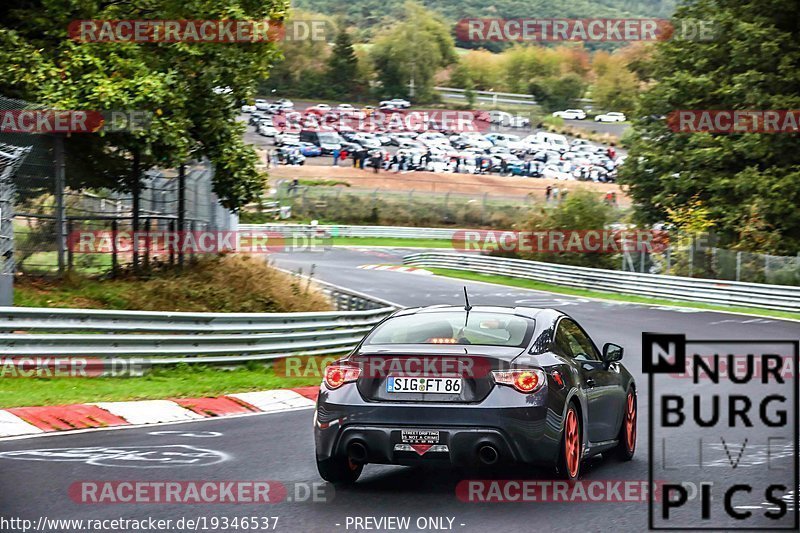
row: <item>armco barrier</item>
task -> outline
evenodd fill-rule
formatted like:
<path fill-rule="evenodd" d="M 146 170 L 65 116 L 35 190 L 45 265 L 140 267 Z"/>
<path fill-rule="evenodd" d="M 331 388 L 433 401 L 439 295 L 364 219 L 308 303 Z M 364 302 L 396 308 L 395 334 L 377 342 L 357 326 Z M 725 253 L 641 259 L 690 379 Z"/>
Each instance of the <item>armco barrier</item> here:
<path fill-rule="evenodd" d="M 658 298 L 732 306 L 753 307 L 794 312 L 800 312 L 800 287 L 783 286 L 636 273 L 632 272 L 607 270 L 471 254 L 462 254 L 438 252 L 426 252 L 407 255 L 403 263 L 413 266 L 462 270 L 486 274 L 492 274 L 533 280 L 572 287 Z"/>
<path fill-rule="evenodd" d="M 383 226 L 328 225 L 278 224 L 240 224 L 238 227 L 239 231 L 250 231 L 273 232 L 285 235 L 311 235 L 322 233 L 334 237 L 355 237 L 364 238 L 377 237 L 423 239 L 450 240 L 456 232 L 468 230 L 447 228 L 405 227 Z"/>
<path fill-rule="evenodd" d="M 291 355 L 315 355 L 345 353 L 354 347 L 372 327 L 396 309 L 389 303 L 326 284 L 323 288 L 341 310 L 328 312 L 294 313 L 184 313 L 0 307 L 0 354 L 9 357 L 29 356 L 88 357 L 135 357 L 147 364 L 204 363 L 235 363 L 254 360 L 274 359 Z"/>

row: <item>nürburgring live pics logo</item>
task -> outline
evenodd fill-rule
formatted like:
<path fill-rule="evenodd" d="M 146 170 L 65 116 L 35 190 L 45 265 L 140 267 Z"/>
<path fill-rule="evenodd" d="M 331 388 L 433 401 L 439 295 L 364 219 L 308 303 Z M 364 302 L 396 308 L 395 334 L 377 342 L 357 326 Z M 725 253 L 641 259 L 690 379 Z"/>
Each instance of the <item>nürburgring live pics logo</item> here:
<path fill-rule="evenodd" d="M 687 340 L 684 335 L 643 333 L 643 371 L 648 374 L 649 483 L 663 479 L 661 500 L 648 499 L 648 517 L 650 530 L 797 530 L 799 525 L 798 495 L 800 484 L 798 397 L 798 355 L 800 344 L 797 340 Z M 671 381 L 662 381 L 657 394 L 656 385 L 660 376 Z M 674 380 L 675 376 L 685 376 L 691 379 Z"/>

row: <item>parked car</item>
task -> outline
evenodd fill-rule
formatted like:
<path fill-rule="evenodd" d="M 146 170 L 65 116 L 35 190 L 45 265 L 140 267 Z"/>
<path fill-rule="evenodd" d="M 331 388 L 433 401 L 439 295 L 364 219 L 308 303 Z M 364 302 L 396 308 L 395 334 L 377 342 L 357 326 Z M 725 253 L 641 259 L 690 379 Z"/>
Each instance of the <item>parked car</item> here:
<path fill-rule="evenodd" d="M 330 154 L 334 151 L 342 148 L 342 138 L 339 134 L 332 132 L 319 132 L 311 130 L 302 130 L 299 135 L 300 141 L 310 143 L 320 147 L 322 154 Z"/>
<path fill-rule="evenodd" d="M 405 109 L 411 107 L 411 103 L 408 100 L 397 98 L 389 100 L 379 102 L 379 106 L 391 106 L 397 108 Z"/>
<path fill-rule="evenodd" d="M 275 135 L 275 145 L 280 146 L 287 144 L 299 145 L 300 141 L 299 134 L 295 133 L 285 132 L 280 132 Z"/>
<path fill-rule="evenodd" d="M 244 113 L 252 113 L 258 110 L 254 104 L 245 104 L 241 106 L 241 112 Z"/>
<path fill-rule="evenodd" d="M 330 105 L 322 103 L 321 104 L 317 104 L 306 109 L 306 113 L 316 114 L 320 115 L 324 115 L 331 112 L 332 109 Z"/>
<path fill-rule="evenodd" d="M 287 99 L 278 99 L 275 103 L 279 105 L 281 109 L 288 110 L 288 109 L 292 109 L 294 108 L 294 104 L 291 100 Z"/>
<path fill-rule="evenodd" d="M 551 179 L 562 180 L 575 180 L 574 176 L 571 172 L 566 166 L 562 165 L 549 164 L 545 166 L 542 172 L 543 177 Z"/>
<path fill-rule="evenodd" d="M 584 110 L 580 109 L 567 109 L 563 111 L 557 111 L 551 114 L 554 117 L 559 117 L 563 119 L 570 120 L 584 120 L 587 116 Z"/>
<path fill-rule="evenodd" d="M 531 123 L 529 117 L 524 116 L 520 115 L 516 115 L 511 118 L 509 125 L 509 127 L 516 128 L 525 128 L 530 127 Z"/>
<path fill-rule="evenodd" d="M 350 104 L 340 104 L 336 107 L 336 111 L 346 116 L 352 115 L 356 112 L 356 108 Z"/>
<path fill-rule="evenodd" d="M 301 152 L 299 146 L 295 145 L 288 145 L 278 148 L 276 154 L 279 162 L 291 165 L 304 165 L 306 158 Z"/>
<path fill-rule="evenodd" d="M 266 110 L 270 105 L 270 104 L 267 100 L 263 99 L 256 99 L 254 103 L 254 105 L 258 111 L 259 110 L 263 111 Z"/>
<path fill-rule="evenodd" d="M 570 146 L 567 138 L 563 135 L 546 132 L 537 132 L 537 133 L 526 138 L 526 140 L 531 140 L 538 143 L 547 145 L 549 149 L 557 150 L 563 153 L 569 150 Z"/>
<path fill-rule="evenodd" d="M 478 132 L 464 132 L 457 137 L 456 142 L 459 146 L 455 145 L 453 146 L 459 149 L 471 147 L 484 151 L 490 149 L 493 145 L 493 143 Z"/>
<path fill-rule="evenodd" d="M 271 124 L 267 124 L 266 122 L 260 122 L 256 128 L 257 133 L 262 136 L 274 139 L 277 134 L 278 134 L 278 130 Z"/>
<path fill-rule="evenodd" d="M 251 125 L 257 126 L 260 121 L 268 116 L 267 112 L 261 111 L 254 111 L 250 116 L 248 122 Z"/>
<path fill-rule="evenodd" d="M 301 154 L 306 157 L 317 157 L 323 155 L 322 149 L 318 146 L 314 144 L 308 142 L 304 142 L 300 141 Z"/>
<path fill-rule="evenodd" d="M 597 122 L 623 122 L 627 120 L 626 116 L 620 112 L 608 112 L 608 113 L 597 115 L 594 120 Z"/>

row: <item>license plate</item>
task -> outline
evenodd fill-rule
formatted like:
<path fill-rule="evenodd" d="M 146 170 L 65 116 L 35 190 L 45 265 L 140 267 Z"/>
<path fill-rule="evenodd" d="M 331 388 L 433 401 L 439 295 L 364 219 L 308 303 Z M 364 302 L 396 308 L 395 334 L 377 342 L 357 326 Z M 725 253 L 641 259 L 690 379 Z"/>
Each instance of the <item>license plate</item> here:
<path fill-rule="evenodd" d="M 435 430 L 401 430 L 401 442 L 408 444 L 439 444 L 439 431 Z"/>
<path fill-rule="evenodd" d="M 387 381 L 387 392 L 392 393 L 427 393 L 450 394 L 458 394 L 461 392 L 462 382 L 461 378 L 434 378 L 412 377 L 389 377 Z"/>

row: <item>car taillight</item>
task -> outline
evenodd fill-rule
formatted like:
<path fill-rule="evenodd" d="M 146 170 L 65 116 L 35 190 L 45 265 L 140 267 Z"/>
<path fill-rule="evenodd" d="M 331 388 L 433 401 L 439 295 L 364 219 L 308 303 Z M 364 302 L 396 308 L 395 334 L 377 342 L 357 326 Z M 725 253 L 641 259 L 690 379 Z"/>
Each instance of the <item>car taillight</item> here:
<path fill-rule="evenodd" d="M 511 386 L 520 392 L 527 393 L 532 393 L 540 389 L 546 382 L 546 378 L 544 372 L 539 369 L 528 369 L 524 370 L 494 371 L 492 373 L 494 379 L 497 384 Z"/>
<path fill-rule="evenodd" d="M 356 381 L 361 373 L 361 367 L 343 364 L 329 365 L 325 370 L 324 381 L 327 387 L 331 389 L 336 389 L 346 383 Z"/>

